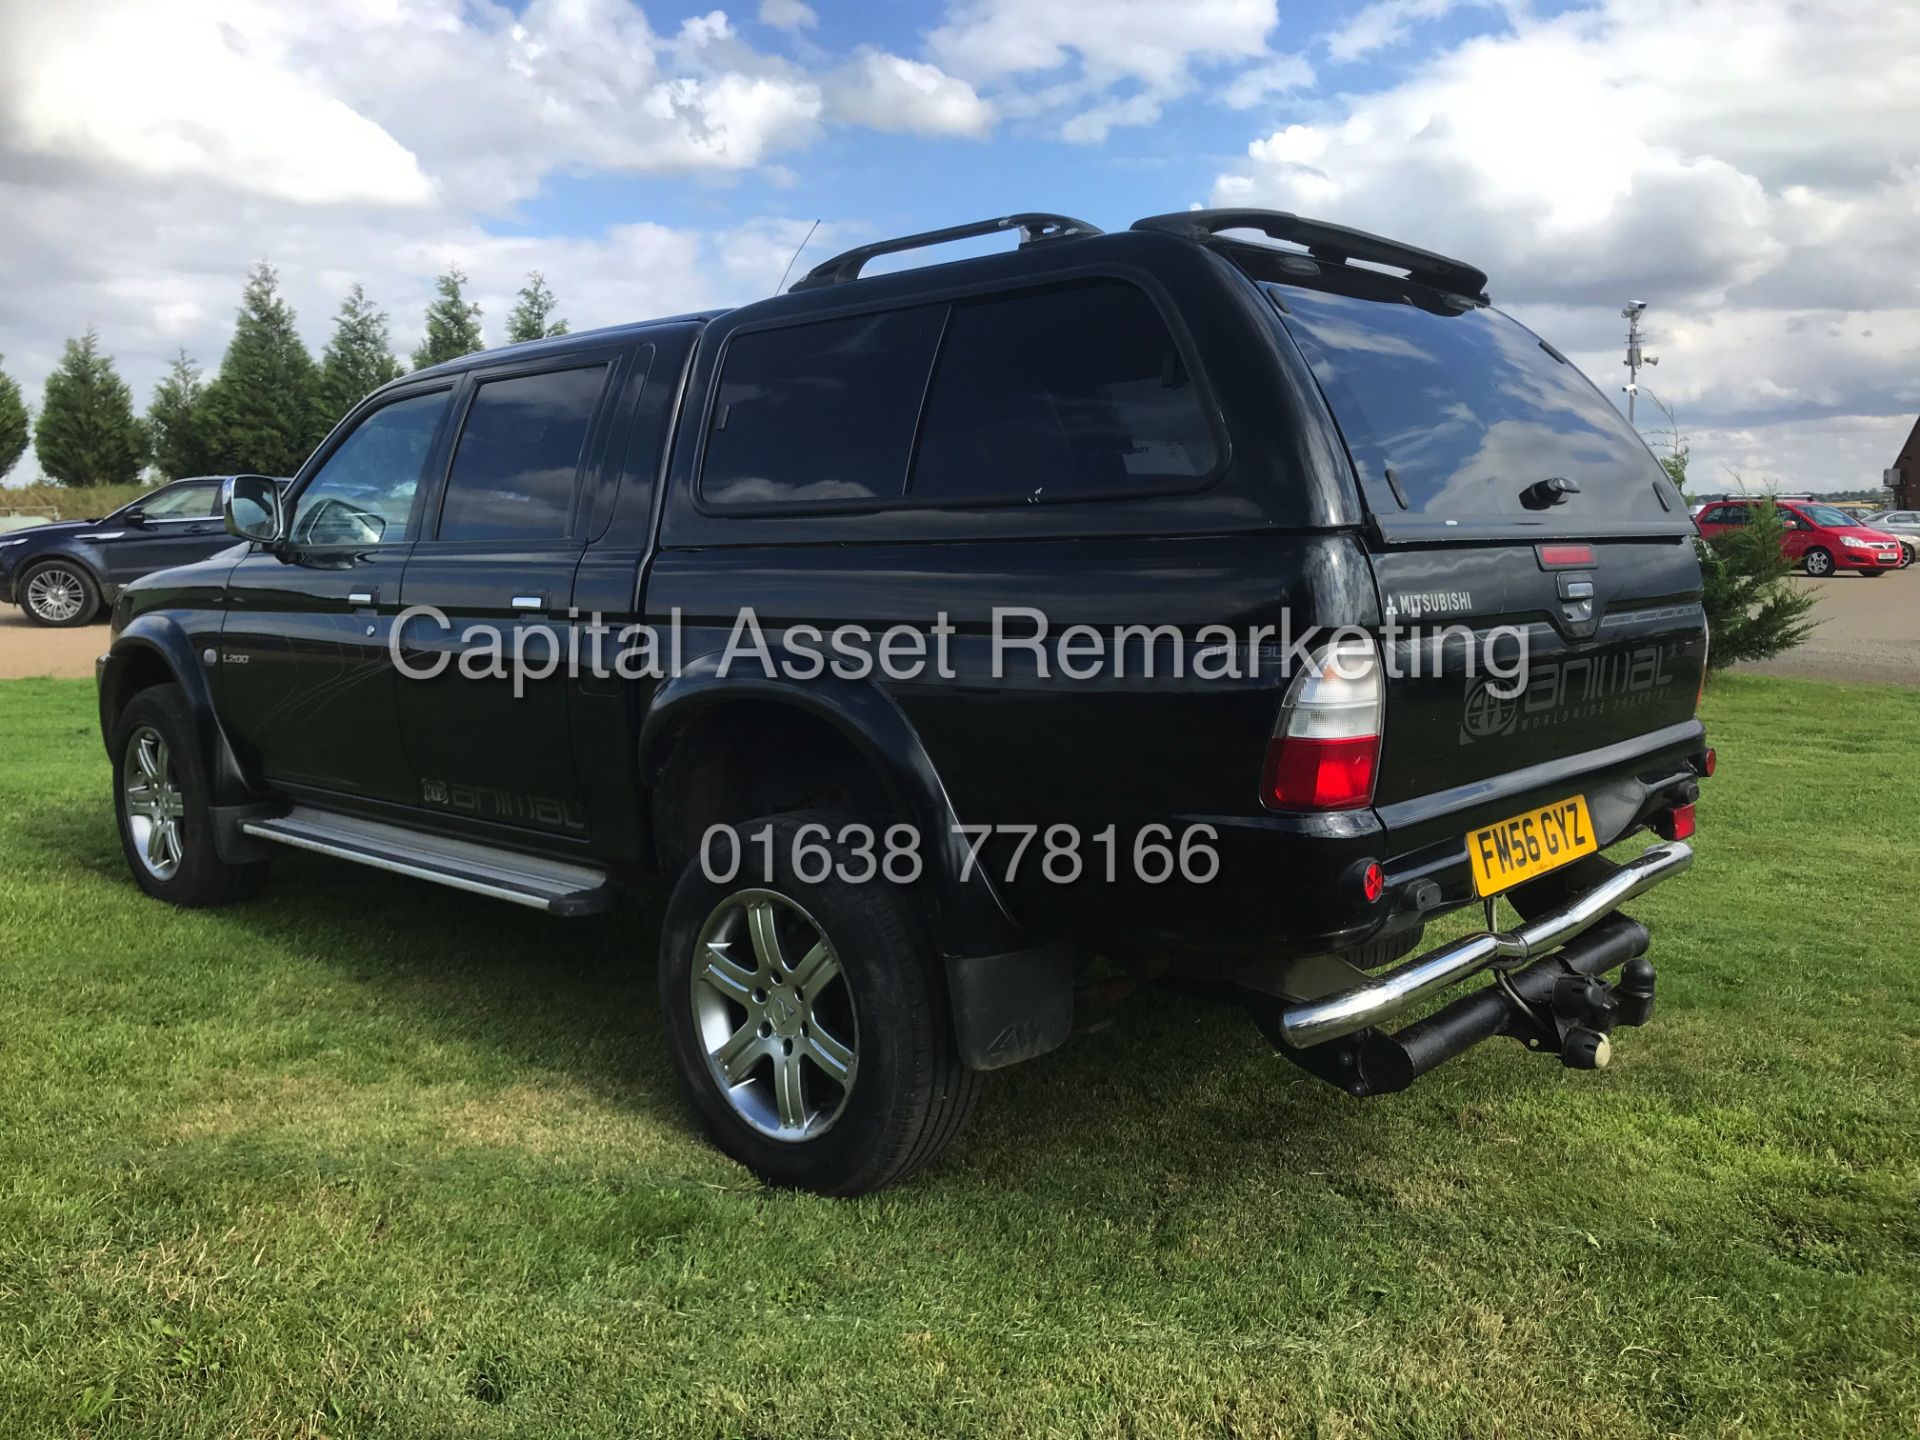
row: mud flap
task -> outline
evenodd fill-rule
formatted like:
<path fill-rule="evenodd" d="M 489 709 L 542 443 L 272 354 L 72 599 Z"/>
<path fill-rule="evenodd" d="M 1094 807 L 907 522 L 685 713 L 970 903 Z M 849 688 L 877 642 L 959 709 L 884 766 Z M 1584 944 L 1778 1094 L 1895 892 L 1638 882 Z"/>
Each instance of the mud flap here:
<path fill-rule="evenodd" d="M 1065 943 L 1057 942 L 1032 949 L 979 957 L 947 957 L 946 967 L 957 1045 L 962 1062 L 975 1071 L 997 1069 L 1043 1054 L 1061 1045 L 1071 1032 L 1073 1019 L 1072 977 L 1076 951 Z"/>

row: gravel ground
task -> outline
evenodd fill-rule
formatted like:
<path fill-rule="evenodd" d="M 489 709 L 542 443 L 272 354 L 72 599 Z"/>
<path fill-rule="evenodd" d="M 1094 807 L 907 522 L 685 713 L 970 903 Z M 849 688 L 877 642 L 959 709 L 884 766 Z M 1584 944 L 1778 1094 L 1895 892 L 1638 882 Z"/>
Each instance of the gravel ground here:
<path fill-rule="evenodd" d="M 0 680 L 33 677 L 78 678 L 91 677 L 95 657 L 107 648 L 110 637 L 105 621 L 73 628 L 46 628 L 30 624 L 16 607 L 0 607 Z"/>
<path fill-rule="evenodd" d="M 1737 668 L 1758 673 L 1819 679 L 1920 685 L 1920 566 L 1877 578 L 1846 574 L 1816 580 L 1800 577 L 1795 582 L 1818 595 L 1817 627 L 1806 644 L 1771 661 Z"/>

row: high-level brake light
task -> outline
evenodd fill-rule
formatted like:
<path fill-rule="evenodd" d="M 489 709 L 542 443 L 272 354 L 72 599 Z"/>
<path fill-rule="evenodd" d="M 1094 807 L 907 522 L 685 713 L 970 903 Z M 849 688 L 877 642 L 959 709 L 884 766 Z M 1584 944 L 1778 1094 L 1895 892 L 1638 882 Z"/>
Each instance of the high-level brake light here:
<path fill-rule="evenodd" d="M 1595 551 L 1591 545 L 1582 543 L 1547 543 L 1536 546 L 1537 557 L 1542 568 L 1551 569 L 1594 566 L 1596 562 Z"/>
<path fill-rule="evenodd" d="M 1285 811 L 1330 811 L 1363 808 L 1371 804 L 1378 772 L 1383 716 L 1383 686 L 1377 650 L 1370 639 L 1356 636 L 1342 639 L 1322 650 L 1290 687 L 1267 752 L 1260 799 L 1267 808 Z"/>

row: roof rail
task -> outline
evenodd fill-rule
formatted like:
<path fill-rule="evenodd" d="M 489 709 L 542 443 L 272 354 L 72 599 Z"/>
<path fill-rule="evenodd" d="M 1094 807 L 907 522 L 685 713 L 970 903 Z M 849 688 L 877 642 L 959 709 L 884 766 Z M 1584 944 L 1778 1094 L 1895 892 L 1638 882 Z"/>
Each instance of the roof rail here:
<path fill-rule="evenodd" d="M 790 294 L 858 279 L 865 262 L 878 256 L 992 234 L 1016 228 L 1020 231 L 1020 247 L 1049 241 L 1104 233 L 1096 225 L 1067 216 L 1042 212 L 1024 212 L 895 238 L 849 249 L 817 265 L 790 287 Z"/>
<path fill-rule="evenodd" d="M 1412 279 L 1448 292 L 1484 300 L 1488 275 L 1466 263 L 1373 234 L 1288 213 L 1256 209 L 1216 209 L 1169 213 L 1136 220 L 1132 229 L 1171 232 L 1206 243 L 1225 230 L 1254 229 L 1271 238 L 1300 244 L 1315 258 L 1332 264 L 1360 260 L 1403 269 Z"/>

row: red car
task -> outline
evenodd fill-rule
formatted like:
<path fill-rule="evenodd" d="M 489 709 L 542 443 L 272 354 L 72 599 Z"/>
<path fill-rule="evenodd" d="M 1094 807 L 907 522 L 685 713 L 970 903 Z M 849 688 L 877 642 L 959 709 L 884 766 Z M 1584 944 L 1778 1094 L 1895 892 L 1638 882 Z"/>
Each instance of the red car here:
<path fill-rule="evenodd" d="M 1830 504 L 1800 499 L 1773 499 L 1774 503 L 1784 527 L 1783 548 L 1789 558 L 1799 562 L 1809 576 L 1822 577 L 1840 570 L 1852 570 L 1871 577 L 1902 567 L 1905 556 L 1898 537 L 1860 524 L 1857 517 Z M 1754 508 L 1767 497 L 1725 499 L 1707 504 L 1695 519 L 1700 533 L 1709 540 L 1749 522 Z"/>

